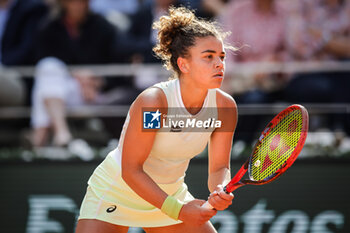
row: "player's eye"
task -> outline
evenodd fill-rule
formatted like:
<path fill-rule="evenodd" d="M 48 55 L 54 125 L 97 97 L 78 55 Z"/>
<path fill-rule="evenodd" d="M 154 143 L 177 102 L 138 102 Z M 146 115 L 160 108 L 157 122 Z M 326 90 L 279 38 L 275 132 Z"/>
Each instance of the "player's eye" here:
<path fill-rule="evenodd" d="M 225 56 L 220 56 L 220 58 L 223 62 L 225 60 Z"/>
<path fill-rule="evenodd" d="M 206 58 L 211 59 L 214 57 L 212 56 L 214 55 L 210 54 L 206 56 Z"/>

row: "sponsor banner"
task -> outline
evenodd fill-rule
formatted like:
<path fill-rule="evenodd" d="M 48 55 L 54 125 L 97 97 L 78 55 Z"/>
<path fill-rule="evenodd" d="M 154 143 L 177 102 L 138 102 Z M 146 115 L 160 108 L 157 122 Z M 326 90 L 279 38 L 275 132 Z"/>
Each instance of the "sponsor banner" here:
<path fill-rule="evenodd" d="M 350 233 L 350 204 L 349 200 L 350 192 L 350 163 L 318 162 L 316 160 L 307 162 L 297 161 L 289 171 L 273 183 L 261 186 L 247 186 L 235 191 L 235 199 L 233 205 L 225 211 L 219 211 L 212 221 L 219 233 L 333 233 Z M 0 164 L 0 181 L 2 185 L 0 196 L 0 228 L 2 232 L 11 233 L 19 232 L 30 233 L 74 232 L 80 205 L 86 190 L 86 182 L 98 163 L 82 163 L 43 162 L 35 163 Z M 207 187 L 207 170 L 206 159 L 196 159 L 190 165 L 186 179 L 190 192 L 197 198 L 205 199 L 209 194 Z M 117 204 L 106 207 L 106 213 L 113 214 L 119 210 Z M 232 173 L 238 170 L 242 161 L 232 163 Z M 143 231 L 139 228 L 133 228 L 128 232 L 139 233 Z"/>

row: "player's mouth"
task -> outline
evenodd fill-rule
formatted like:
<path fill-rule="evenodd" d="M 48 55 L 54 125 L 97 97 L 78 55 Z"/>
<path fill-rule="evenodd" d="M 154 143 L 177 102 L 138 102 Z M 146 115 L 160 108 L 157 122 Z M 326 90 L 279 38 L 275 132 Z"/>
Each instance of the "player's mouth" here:
<path fill-rule="evenodd" d="M 212 77 L 217 78 L 223 78 L 224 77 L 224 73 L 223 72 L 219 72 L 213 75 L 215 76 Z"/>

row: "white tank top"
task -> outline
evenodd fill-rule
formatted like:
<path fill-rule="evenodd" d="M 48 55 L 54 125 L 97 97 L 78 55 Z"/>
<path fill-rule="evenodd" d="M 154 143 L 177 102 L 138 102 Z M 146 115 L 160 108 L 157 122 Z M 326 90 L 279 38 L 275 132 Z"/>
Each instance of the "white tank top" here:
<path fill-rule="evenodd" d="M 164 127 L 156 133 L 154 143 L 150 153 L 143 166 L 144 171 L 158 184 L 170 184 L 184 178 L 190 159 L 194 157 L 203 151 L 208 143 L 211 134 L 215 128 L 211 127 L 203 127 L 200 131 L 196 128 L 187 130 L 175 129 L 176 133 L 170 126 L 166 130 Z M 165 94 L 167 100 L 168 108 L 167 116 L 183 115 L 190 116 L 191 119 L 199 120 L 218 119 L 216 104 L 216 89 L 209 89 L 201 110 L 197 114 L 193 115 L 188 112 L 185 107 L 182 100 L 180 88 L 180 84 L 178 79 L 168 81 L 156 84 L 154 87 L 160 88 Z M 120 139 L 119 145 L 114 154 L 121 165 L 120 160 L 122 156 L 121 152 L 125 133 L 130 118 L 129 113 L 124 124 Z M 169 125 L 169 118 L 166 119 L 166 124 Z"/>

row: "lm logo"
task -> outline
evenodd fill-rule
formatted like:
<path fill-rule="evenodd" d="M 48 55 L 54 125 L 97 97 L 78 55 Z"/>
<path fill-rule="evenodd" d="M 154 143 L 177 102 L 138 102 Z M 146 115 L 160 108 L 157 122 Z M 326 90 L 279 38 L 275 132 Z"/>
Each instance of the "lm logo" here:
<path fill-rule="evenodd" d="M 158 109 L 156 112 L 147 111 L 143 112 L 143 128 L 146 129 L 160 129 L 161 127 L 161 114 Z"/>

